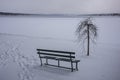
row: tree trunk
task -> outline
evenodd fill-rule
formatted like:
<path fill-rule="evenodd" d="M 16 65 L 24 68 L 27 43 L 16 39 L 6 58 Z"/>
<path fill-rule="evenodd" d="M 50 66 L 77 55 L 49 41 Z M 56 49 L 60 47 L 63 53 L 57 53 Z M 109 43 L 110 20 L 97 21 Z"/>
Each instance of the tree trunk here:
<path fill-rule="evenodd" d="M 87 56 L 89 56 L 89 48 L 90 44 L 88 43 L 90 42 L 89 39 L 90 41 L 89 36 L 89 24 L 87 27 L 87 37 L 88 35 L 87 44 Z"/>

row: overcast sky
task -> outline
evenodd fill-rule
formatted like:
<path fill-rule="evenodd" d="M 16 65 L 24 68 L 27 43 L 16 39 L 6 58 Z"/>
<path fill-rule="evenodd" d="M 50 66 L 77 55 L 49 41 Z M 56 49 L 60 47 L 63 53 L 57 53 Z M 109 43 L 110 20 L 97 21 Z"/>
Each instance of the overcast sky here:
<path fill-rule="evenodd" d="M 120 0 L 0 0 L 0 11 L 14 12 L 29 13 L 47 13 L 47 14 L 55 13 L 72 14 L 76 14 L 97 13 L 120 13 Z"/>

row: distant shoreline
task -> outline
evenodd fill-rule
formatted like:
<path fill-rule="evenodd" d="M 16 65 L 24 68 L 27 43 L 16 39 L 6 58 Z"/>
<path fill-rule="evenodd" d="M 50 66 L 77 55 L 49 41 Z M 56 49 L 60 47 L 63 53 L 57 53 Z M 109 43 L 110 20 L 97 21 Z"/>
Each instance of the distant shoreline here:
<path fill-rule="evenodd" d="M 60 18 L 58 17 L 69 18 L 73 18 L 86 17 L 99 17 L 104 16 L 106 17 L 109 16 L 107 17 L 112 16 L 114 17 L 115 16 L 120 17 L 120 13 L 109 13 L 95 14 L 38 14 L 24 13 L 20 13 L 6 12 L 0 12 L 0 16 L 31 16 L 44 17 L 56 17 Z"/>

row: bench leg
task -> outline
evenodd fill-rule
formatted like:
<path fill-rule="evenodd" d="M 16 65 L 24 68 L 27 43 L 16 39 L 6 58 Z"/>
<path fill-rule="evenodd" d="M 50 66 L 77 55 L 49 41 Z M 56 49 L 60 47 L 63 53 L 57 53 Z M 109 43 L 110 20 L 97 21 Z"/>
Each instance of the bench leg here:
<path fill-rule="evenodd" d="M 76 69 L 78 72 L 78 62 L 76 62 Z"/>
<path fill-rule="evenodd" d="M 58 59 L 58 68 L 60 65 L 60 61 Z"/>
<path fill-rule="evenodd" d="M 73 62 L 71 60 L 71 72 L 73 72 Z"/>
<path fill-rule="evenodd" d="M 48 64 L 48 59 L 46 57 L 46 64 Z"/>
<path fill-rule="evenodd" d="M 42 67 L 42 59 L 40 57 L 40 61 Z"/>
<path fill-rule="evenodd" d="M 40 57 L 40 53 L 39 56 L 41 65 L 42 67 L 42 58 Z"/>

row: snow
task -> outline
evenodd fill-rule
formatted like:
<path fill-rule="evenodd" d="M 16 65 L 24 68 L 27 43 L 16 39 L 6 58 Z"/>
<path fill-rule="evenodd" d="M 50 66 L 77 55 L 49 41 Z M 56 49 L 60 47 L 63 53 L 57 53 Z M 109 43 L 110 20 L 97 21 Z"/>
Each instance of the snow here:
<path fill-rule="evenodd" d="M 96 44 L 94 51 L 92 51 L 89 57 L 82 53 L 80 53 L 79 46 L 74 41 L 66 40 L 62 40 L 50 38 L 43 38 L 26 36 L 22 36 L 7 34 L 0 34 L 0 80 L 120 80 L 120 56 L 120 45 L 116 45 L 101 43 Z M 77 71 L 71 72 L 70 70 L 53 67 L 43 65 L 41 68 L 39 58 L 36 52 L 37 47 L 38 48 L 53 49 L 58 50 L 75 51 L 77 59 L 80 59 L 81 61 L 79 64 L 79 71 Z M 69 63 L 63 62 L 62 65 L 67 66 L 65 65 L 69 66 Z M 50 61 L 53 63 L 55 63 L 55 61 Z"/>
<path fill-rule="evenodd" d="M 46 38 L 57 38 L 64 40 L 73 40 L 73 42 L 76 38 L 75 33 L 75 31 L 78 25 L 78 23 L 85 19 L 84 17 L 78 18 L 48 18 L 40 17 L 18 16 L 1 16 L 0 19 L 0 25 L 1 23 L 0 29 L 0 33 L 3 33 L 18 34 L 32 36 L 36 36 Z M 92 20 L 94 24 L 98 27 L 98 39 L 97 41 L 99 42 L 111 44 L 120 44 L 120 37 L 117 35 L 120 34 L 120 26 L 119 28 L 120 22 L 120 18 L 118 17 L 93 17 Z"/>
<path fill-rule="evenodd" d="M 101 17 L 93 18 L 93 22 L 98 26 L 98 35 L 97 42 L 94 46 L 90 45 L 91 50 L 89 58 L 81 49 L 83 49 L 83 46 L 77 42 L 76 43 L 76 38 L 74 33 L 78 23 L 80 22 L 82 18 L 49 18 L 27 17 L 22 17 L 18 16 L 14 17 L 6 17 L 1 16 L 0 19 L 0 25 L 1 23 L 0 30 L 0 80 L 120 80 L 120 49 L 120 36 L 119 38 L 120 30 L 120 18 L 118 17 L 105 17 L 107 18 Z M 81 60 L 81 62 L 79 62 L 79 71 L 77 71 L 71 72 L 70 70 L 53 67 L 47 66 L 40 66 L 40 61 L 36 51 L 37 47 L 38 48 L 68 51 L 76 52 L 76 58 Z M 64 66 L 70 66 L 70 64 L 66 62 L 62 62 L 63 67 Z M 53 64 L 56 64 L 56 61 L 49 61 Z"/>

